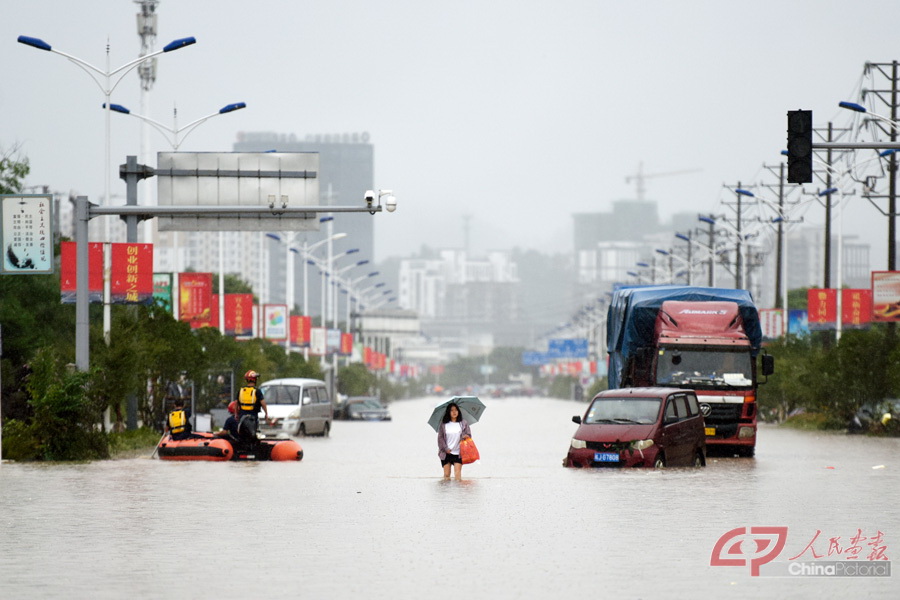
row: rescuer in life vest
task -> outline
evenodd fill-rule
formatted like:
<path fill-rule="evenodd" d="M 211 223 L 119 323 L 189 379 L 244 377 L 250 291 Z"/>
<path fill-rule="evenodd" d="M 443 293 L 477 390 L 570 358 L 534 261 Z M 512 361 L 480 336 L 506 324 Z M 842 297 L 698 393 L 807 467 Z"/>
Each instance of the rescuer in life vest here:
<path fill-rule="evenodd" d="M 193 434 L 189 418 L 189 411 L 184 408 L 185 403 L 183 399 L 177 398 L 174 402 L 173 410 L 169 412 L 166 421 L 166 428 L 169 432 L 173 440 L 182 440 L 200 437 Z"/>
<path fill-rule="evenodd" d="M 253 442 L 257 441 L 258 421 L 258 414 L 261 409 L 264 413 L 266 421 L 269 422 L 268 409 L 263 394 L 256 386 L 259 375 L 255 370 L 249 370 L 243 375 L 248 384 L 239 389 L 237 409 L 238 433 L 244 441 Z"/>

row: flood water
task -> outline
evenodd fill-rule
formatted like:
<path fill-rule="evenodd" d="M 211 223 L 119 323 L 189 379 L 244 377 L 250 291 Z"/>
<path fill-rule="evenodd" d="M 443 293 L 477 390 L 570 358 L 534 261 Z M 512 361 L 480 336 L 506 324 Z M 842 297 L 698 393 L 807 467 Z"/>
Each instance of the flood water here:
<path fill-rule="evenodd" d="M 866 538 L 882 531 L 886 556 L 896 562 L 900 552 L 900 440 L 793 431 L 763 426 L 755 459 L 711 457 L 705 469 L 633 470 L 570 470 L 560 466 L 576 426 L 570 419 L 586 405 L 567 401 L 518 398 L 488 400 L 483 419 L 471 429 L 483 459 L 463 468 L 463 482 L 442 480 L 434 431 L 425 423 L 436 398 L 393 402 L 391 423 L 334 422 L 331 438 L 299 438 L 306 455 L 300 463 L 176 463 L 143 458 L 78 464 L 0 464 L 0 598 L 582 598 L 895 598 L 900 596 L 900 573 L 887 578 L 751 577 L 748 566 L 709 566 L 713 547 L 722 534 L 739 527 L 787 526 L 787 543 L 778 561 L 798 555 L 820 530 L 814 550 L 824 556 L 832 536 L 844 548 L 859 529 Z"/>

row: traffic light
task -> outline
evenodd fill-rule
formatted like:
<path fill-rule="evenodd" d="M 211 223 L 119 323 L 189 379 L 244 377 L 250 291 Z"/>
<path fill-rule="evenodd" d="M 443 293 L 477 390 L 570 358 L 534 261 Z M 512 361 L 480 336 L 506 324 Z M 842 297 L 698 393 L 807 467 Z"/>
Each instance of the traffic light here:
<path fill-rule="evenodd" d="M 787 140 L 788 160 L 788 183 L 811 183 L 813 174 L 812 159 L 813 152 L 812 143 L 813 126 L 812 121 L 812 111 L 804 110 L 797 110 L 787 112 L 788 124 L 788 136 Z"/>

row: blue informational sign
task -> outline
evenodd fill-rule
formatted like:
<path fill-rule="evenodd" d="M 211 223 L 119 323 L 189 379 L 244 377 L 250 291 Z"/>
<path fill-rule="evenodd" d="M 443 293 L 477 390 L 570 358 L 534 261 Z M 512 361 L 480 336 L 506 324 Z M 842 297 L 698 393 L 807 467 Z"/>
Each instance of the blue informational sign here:
<path fill-rule="evenodd" d="M 523 366 L 539 366 L 545 364 L 549 361 L 546 353 L 532 351 L 522 352 L 522 362 Z"/>
<path fill-rule="evenodd" d="M 550 359 L 565 358 L 588 358 L 588 340 L 585 338 L 573 338 L 571 339 L 551 339 L 548 343 L 548 355 Z"/>

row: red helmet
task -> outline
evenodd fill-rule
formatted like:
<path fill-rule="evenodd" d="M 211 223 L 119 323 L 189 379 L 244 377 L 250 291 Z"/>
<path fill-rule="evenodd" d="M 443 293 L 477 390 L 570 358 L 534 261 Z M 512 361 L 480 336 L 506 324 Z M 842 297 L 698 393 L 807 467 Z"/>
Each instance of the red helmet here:
<path fill-rule="evenodd" d="M 228 405 L 227 409 L 229 413 L 234 414 L 235 414 L 236 411 L 237 401 L 231 401 Z"/>
<path fill-rule="evenodd" d="M 244 379 L 248 382 L 256 382 L 259 376 L 259 373 L 253 370 L 249 370 L 244 374 Z"/>

